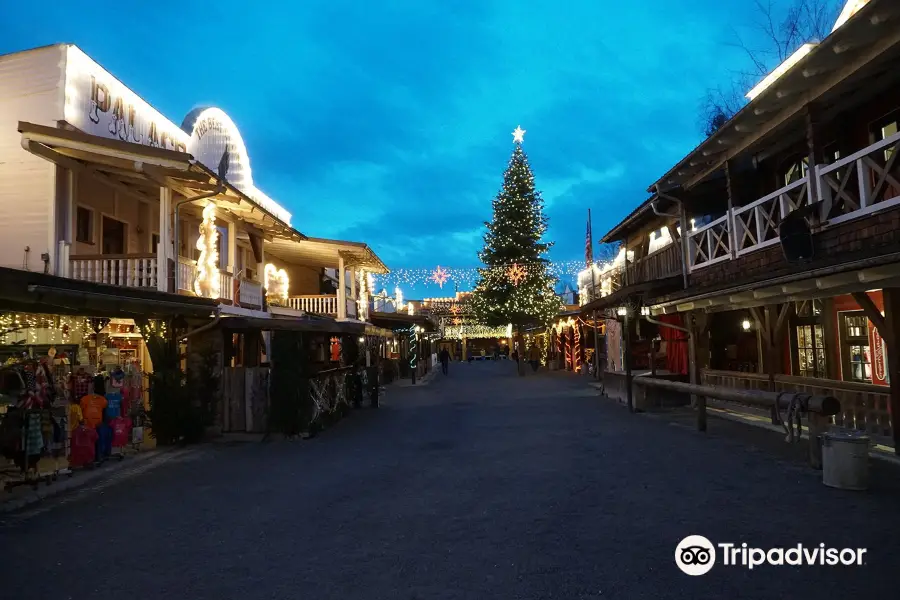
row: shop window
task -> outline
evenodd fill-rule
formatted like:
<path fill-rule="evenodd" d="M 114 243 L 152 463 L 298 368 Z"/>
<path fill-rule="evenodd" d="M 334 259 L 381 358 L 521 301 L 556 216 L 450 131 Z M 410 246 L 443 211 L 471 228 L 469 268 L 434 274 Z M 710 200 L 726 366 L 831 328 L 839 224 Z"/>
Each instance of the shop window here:
<path fill-rule="evenodd" d="M 821 378 L 826 376 L 826 348 L 824 340 L 824 329 L 821 322 L 822 308 L 821 300 L 814 299 L 795 303 L 795 315 L 792 321 L 791 354 L 793 373 L 803 377 L 816 377 Z"/>
<path fill-rule="evenodd" d="M 103 215 L 102 222 L 102 254 L 125 254 L 126 250 L 126 223 Z"/>
<path fill-rule="evenodd" d="M 94 244 L 94 229 L 93 224 L 94 214 L 93 210 L 80 206 L 76 208 L 76 241 L 81 243 Z"/>
<path fill-rule="evenodd" d="M 844 370 L 844 379 L 850 381 L 872 383 L 872 367 L 871 350 L 869 344 L 868 320 L 863 312 L 852 312 L 850 313 L 841 313 L 840 325 L 841 347 L 841 353 Z"/>

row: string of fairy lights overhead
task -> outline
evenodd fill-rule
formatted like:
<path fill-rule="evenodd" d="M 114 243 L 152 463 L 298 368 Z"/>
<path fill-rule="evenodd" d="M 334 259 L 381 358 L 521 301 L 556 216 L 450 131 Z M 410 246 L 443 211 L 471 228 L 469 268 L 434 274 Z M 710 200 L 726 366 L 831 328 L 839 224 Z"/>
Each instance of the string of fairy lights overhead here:
<path fill-rule="evenodd" d="M 479 278 L 479 270 L 485 267 L 446 267 L 439 265 L 434 268 L 407 269 L 403 268 L 393 270 L 388 274 L 374 275 L 376 288 L 391 288 L 402 285 L 410 286 L 429 285 L 437 285 L 442 289 L 446 286 L 454 287 L 462 291 L 473 289 Z M 545 263 L 525 264 L 511 263 L 507 265 L 498 265 L 491 268 L 501 275 L 508 275 L 512 269 L 528 271 L 532 269 L 545 270 L 550 274 L 562 280 L 571 279 L 577 280 L 578 273 L 585 269 L 584 261 L 560 261 Z"/>

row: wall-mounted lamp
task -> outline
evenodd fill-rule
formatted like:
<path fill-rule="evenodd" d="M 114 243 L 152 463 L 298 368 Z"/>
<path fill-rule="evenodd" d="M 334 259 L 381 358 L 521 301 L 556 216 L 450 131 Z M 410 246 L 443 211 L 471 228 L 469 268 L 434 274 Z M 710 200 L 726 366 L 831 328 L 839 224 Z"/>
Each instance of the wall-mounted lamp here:
<path fill-rule="evenodd" d="M 627 308 L 625 307 L 618 307 L 617 312 L 618 316 L 626 316 L 627 312 Z"/>
<path fill-rule="evenodd" d="M 641 312 L 642 316 L 650 316 L 650 308 L 648 307 L 641 307 Z"/>
<path fill-rule="evenodd" d="M 745 331 L 749 331 L 751 327 L 751 323 L 748 319 L 744 319 L 741 324 L 742 329 Z"/>
<path fill-rule="evenodd" d="M 364 343 L 365 341 L 365 337 L 360 336 L 358 340 L 360 343 Z"/>

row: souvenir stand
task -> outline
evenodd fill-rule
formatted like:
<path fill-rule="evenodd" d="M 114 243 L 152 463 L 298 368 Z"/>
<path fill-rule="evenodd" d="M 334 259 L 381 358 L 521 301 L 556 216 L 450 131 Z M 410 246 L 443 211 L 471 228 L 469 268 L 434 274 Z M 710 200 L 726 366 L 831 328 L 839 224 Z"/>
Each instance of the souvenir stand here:
<path fill-rule="evenodd" d="M 8 465 L 0 468 L 4 488 L 8 490 L 19 485 L 36 485 L 41 481 L 52 482 L 61 474 L 71 474 L 65 461 L 68 454 L 68 429 L 66 379 L 55 376 L 54 371 L 59 372 L 65 369 L 64 358 L 57 358 L 52 348 L 48 355 L 39 359 L 23 356 L 20 360 L 10 359 L 0 369 L 0 453 Z"/>

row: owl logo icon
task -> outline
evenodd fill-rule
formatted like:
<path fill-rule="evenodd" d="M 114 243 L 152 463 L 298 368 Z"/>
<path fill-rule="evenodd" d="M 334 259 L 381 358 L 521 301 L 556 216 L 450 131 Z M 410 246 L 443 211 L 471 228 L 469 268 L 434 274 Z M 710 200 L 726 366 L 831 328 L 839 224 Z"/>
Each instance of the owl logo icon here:
<path fill-rule="evenodd" d="M 705 537 L 697 535 L 690 535 L 680 541 L 675 550 L 675 561 L 680 570 L 686 574 L 692 576 L 704 575 L 711 570 L 715 563 L 715 545 Z"/>

